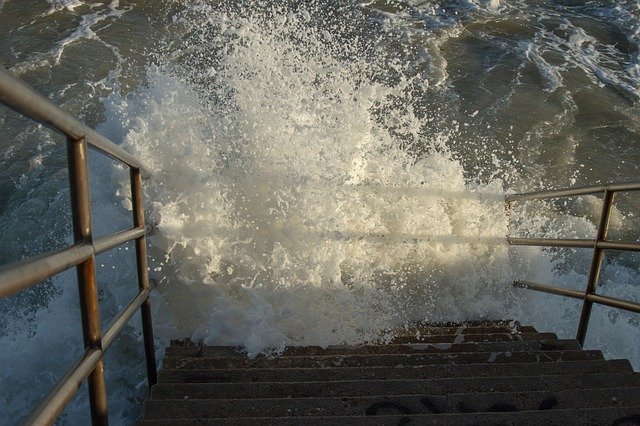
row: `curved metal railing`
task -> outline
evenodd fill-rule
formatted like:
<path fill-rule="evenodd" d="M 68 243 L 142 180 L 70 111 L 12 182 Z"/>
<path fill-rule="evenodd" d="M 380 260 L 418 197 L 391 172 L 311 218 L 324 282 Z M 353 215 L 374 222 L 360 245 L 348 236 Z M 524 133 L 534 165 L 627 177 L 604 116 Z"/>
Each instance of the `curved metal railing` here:
<path fill-rule="evenodd" d="M 513 286 L 584 300 L 576 338 L 583 346 L 589 322 L 593 303 L 600 304 L 638 313 L 640 313 L 640 303 L 597 294 L 596 291 L 602 267 L 602 262 L 605 250 L 640 251 L 640 243 L 634 242 L 615 242 L 607 239 L 611 212 L 614 202 L 615 194 L 619 192 L 640 191 L 640 181 L 630 183 L 616 183 L 604 185 L 507 195 L 506 200 L 508 207 L 514 202 L 570 197 L 584 195 L 603 194 L 603 203 L 595 239 L 566 239 L 524 238 L 508 237 L 508 243 L 512 245 L 543 246 L 581 248 L 593 248 L 593 254 L 586 288 L 584 292 L 571 289 L 526 281 L 515 281 Z"/>
<path fill-rule="evenodd" d="M 74 244 L 69 247 L 37 256 L 0 268 L 0 299 L 32 287 L 52 276 L 70 268 L 76 267 L 78 280 L 85 352 L 81 358 L 57 384 L 28 418 L 26 424 L 52 424 L 74 395 L 83 381 L 88 379 L 92 421 L 94 425 L 108 425 L 107 397 L 105 385 L 103 357 L 106 350 L 137 310 L 141 310 L 144 343 L 149 386 L 155 384 L 157 377 L 151 314 L 149 299 L 150 290 L 147 266 L 146 236 L 149 230 L 145 225 L 143 205 L 142 183 L 143 165 L 126 151 L 63 111 L 0 67 L 0 102 L 22 114 L 51 128 L 67 137 L 67 152 L 74 237 Z M 133 208 L 133 228 L 98 238 L 93 239 L 87 152 L 88 145 L 130 167 L 131 197 Z M 120 312 L 104 333 L 101 328 L 95 265 L 96 255 L 135 239 L 139 293 L 130 304 Z"/>

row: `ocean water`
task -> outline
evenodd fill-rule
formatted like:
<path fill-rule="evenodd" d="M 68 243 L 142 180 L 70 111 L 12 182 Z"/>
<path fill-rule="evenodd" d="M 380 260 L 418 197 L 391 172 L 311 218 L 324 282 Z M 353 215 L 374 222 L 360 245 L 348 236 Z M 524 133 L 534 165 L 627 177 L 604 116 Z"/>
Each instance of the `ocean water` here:
<path fill-rule="evenodd" d="M 170 339 L 190 337 L 210 344 L 237 345 L 250 356 L 279 353 L 286 345 L 354 344 L 390 338 L 392 331 L 418 322 L 512 319 L 567 337 L 574 336 L 581 307 L 577 301 L 511 288 L 514 278 L 584 289 L 591 255 L 588 250 L 508 247 L 506 235 L 593 238 L 600 208 L 597 197 L 518 204 L 506 211 L 503 200 L 506 193 L 638 179 L 640 159 L 640 7 L 635 1 L 356 1 L 318 0 L 310 2 L 162 1 L 0 0 L 0 63 L 66 109 L 140 158 L 152 174 L 145 183 L 147 219 L 158 226 L 150 238 L 151 276 L 159 285 L 152 299 L 159 358 Z M 2 108 L 0 112 L 0 264 L 68 245 L 72 241 L 64 142 L 50 131 Z M 74 271 L 70 271 L 0 303 L 0 424 L 13 424 L 25 417 L 81 353 L 81 330 Z M 140 324 L 136 317 L 106 355 L 111 422 L 133 424 L 146 391 Z M 132 226 L 127 171 L 97 154 L 90 158 L 95 234 L 101 235 Z M 638 315 L 595 306 L 585 346 L 602 349 L 609 358 L 627 358 L 640 369 L 640 332 Z M 97 258 L 103 326 L 129 303 L 136 290 L 133 246 L 124 246 Z M 599 292 L 640 301 L 639 259 L 634 253 L 607 253 Z M 612 217 L 611 239 L 639 241 L 638 195 L 620 194 Z M 89 414 L 86 391 L 83 387 L 60 419 L 60 424 L 82 424 Z"/>

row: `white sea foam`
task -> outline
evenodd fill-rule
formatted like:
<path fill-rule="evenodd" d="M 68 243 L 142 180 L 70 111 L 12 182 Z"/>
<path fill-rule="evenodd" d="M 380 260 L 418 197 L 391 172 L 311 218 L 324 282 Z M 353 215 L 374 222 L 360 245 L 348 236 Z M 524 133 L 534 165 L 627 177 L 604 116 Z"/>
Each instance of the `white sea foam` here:
<path fill-rule="evenodd" d="M 416 138 L 420 133 L 420 120 L 411 114 L 411 103 L 396 105 L 388 100 L 404 92 L 408 78 L 388 86 L 361 78 L 377 66 L 374 57 L 361 62 L 353 53 L 347 62 L 339 61 L 341 46 L 327 33 L 308 28 L 308 15 L 291 13 L 268 20 L 207 13 L 218 43 L 232 45 L 216 62 L 215 72 L 195 73 L 200 84 L 187 84 L 173 70 L 150 70 L 149 85 L 133 101 L 114 99 L 110 115 L 119 118 L 127 131 L 127 145 L 150 165 L 154 175 L 147 187 L 152 218 L 159 224 L 154 238 L 165 336 L 203 339 L 206 343 L 242 345 L 250 354 L 283 349 L 284 345 L 354 343 L 415 320 L 459 320 L 486 317 L 516 317 L 570 336 L 577 311 L 570 301 L 511 290 L 510 281 L 515 277 L 583 288 L 586 271 L 579 264 L 590 254 L 560 255 L 535 248 L 508 250 L 504 243 L 509 220 L 502 207 L 502 183 L 498 180 L 481 183 L 466 181 L 461 166 L 446 149 L 448 135 L 433 135 L 413 141 L 422 149 L 417 156 L 402 148 L 397 134 Z M 510 218 L 520 232 L 552 237 L 588 237 L 594 234 L 596 215 L 574 216 L 537 208 L 521 218 L 516 214 Z M 616 276 L 623 285 L 613 290 L 615 294 L 633 286 L 634 272 Z M 592 328 L 604 334 L 612 311 L 606 309 Z M 202 59 L 212 55 L 206 43 L 192 47 Z M 587 211 L 599 209 L 593 199 L 586 199 Z M 636 328 L 629 315 L 622 314 L 627 328 Z M 609 342 L 612 353 L 622 353 L 613 342 Z M 528 304 L 529 297 L 544 305 Z M 294 43 L 294 34 L 305 42 Z"/>
<path fill-rule="evenodd" d="M 196 89 L 160 70 L 149 73 L 149 86 L 132 101 L 113 103 L 128 129 L 127 144 L 149 167 L 154 177 L 146 185 L 152 216 L 159 228 L 153 239 L 156 249 L 167 259 L 158 266 L 164 316 L 173 337 L 192 337 L 213 344 L 237 344 L 253 354 L 294 344 L 355 343 L 376 337 L 384 330 L 425 318 L 435 321 L 500 315 L 508 296 L 496 304 L 496 296 L 509 294 L 503 284 L 509 275 L 505 240 L 507 220 L 503 207 L 501 183 L 471 184 L 465 181 L 461 165 L 446 152 L 441 138 L 415 140 L 425 152 L 417 157 L 400 148 L 400 144 L 374 116 L 377 105 L 385 105 L 403 89 L 364 81 L 357 71 L 374 66 L 353 58 L 347 63 L 331 57 L 339 46 L 329 35 L 304 29 L 305 14 L 289 14 L 276 30 L 248 20 L 237 19 L 222 37 L 242 36 L 220 63 L 214 80 Z M 388 109 L 386 120 L 416 134 L 421 124 L 408 120 L 406 112 Z M 306 40 L 302 51 L 286 39 L 302 33 Z M 218 104 L 206 103 L 208 97 L 226 100 Z"/>
<path fill-rule="evenodd" d="M 94 12 L 81 15 L 81 20 L 75 29 L 64 37 L 56 41 L 48 51 L 44 52 L 37 52 L 25 60 L 12 67 L 11 71 L 17 74 L 21 74 L 26 72 L 35 70 L 42 67 L 48 67 L 59 65 L 66 48 L 69 46 L 82 41 L 91 40 L 97 42 L 111 51 L 120 64 L 122 59 L 117 48 L 109 43 L 104 42 L 94 30 L 95 27 L 111 19 L 118 19 L 125 13 L 131 10 L 132 6 L 120 7 L 120 0 L 112 0 L 109 4 L 98 7 L 95 4 L 90 7 L 99 9 Z M 79 1 L 57 1 L 52 4 L 52 8 L 45 15 L 49 15 L 62 10 L 65 10 L 72 13 L 76 13 L 75 9 L 84 4 Z"/>
<path fill-rule="evenodd" d="M 608 85 L 628 94 L 635 100 L 640 99 L 640 91 L 637 80 L 630 78 L 630 72 L 635 68 L 625 69 L 617 69 L 619 64 L 623 63 L 627 60 L 618 50 L 616 46 L 603 44 L 594 37 L 588 34 L 583 28 L 575 26 L 566 20 L 556 28 L 551 31 L 544 30 L 539 33 L 540 39 L 537 49 L 558 54 L 564 58 L 565 62 L 561 67 L 548 65 L 539 55 L 534 55 L 530 58 L 540 69 L 542 74 L 549 80 L 552 88 L 559 75 L 558 69 L 568 70 L 578 68 L 582 70 L 591 78 L 594 83 L 601 85 Z M 558 31 L 567 34 L 563 37 L 556 35 Z"/>
<path fill-rule="evenodd" d="M 449 135 L 422 136 L 420 119 L 411 114 L 411 103 L 395 104 L 389 100 L 404 93 L 412 78 L 404 78 L 391 85 L 365 79 L 378 65 L 374 56 L 361 61 L 355 51 L 349 52 L 349 61 L 340 60 L 343 46 L 327 32 L 314 29 L 307 13 L 276 14 L 270 17 L 222 15 L 201 4 L 202 22 L 189 15 L 185 22 L 202 32 L 216 34 L 216 44 L 229 46 L 208 70 L 185 69 L 199 84 L 190 84 L 169 68 L 150 70 L 148 85 L 133 97 L 111 99 L 108 115 L 125 129 L 127 145 L 148 164 L 154 176 L 147 185 L 151 216 L 159 226 L 153 238 L 164 336 L 203 339 L 206 343 L 242 345 L 249 354 L 281 350 L 285 345 L 355 343 L 415 320 L 460 320 L 485 317 L 516 317 L 568 336 L 574 330 L 576 311 L 571 301 L 511 290 L 510 281 L 515 277 L 583 288 L 585 271 L 580 265 L 590 254 L 557 254 L 533 248 L 509 250 L 505 244 L 509 220 L 502 207 L 502 181 L 468 182 L 462 168 L 446 149 Z M 563 214 L 551 207 L 512 213 L 512 232 L 543 236 L 590 238 L 597 215 L 582 215 L 597 208 L 597 200 L 588 198 L 576 208 L 576 216 Z M 200 64 L 217 54 L 205 40 L 189 47 Z M 398 137 L 414 139 L 422 154 L 410 154 Z M 634 274 L 616 276 L 625 288 L 632 286 Z M 562 83 L 557 72 L 550 77 L 550 89 Z M 595 330 L 605 330 L 611 321 L 596 321 Z M 616 212 L 618 225 L 624 222 L 624 216 Z M 528 304 L 529 297 L 544 305 Z"/>
<path fill-rule="evenodd" d="M 425 38 L 428 76 L 420 76 L 415 63 L 389 60 L 380 50 L 365 51 L 354 39 L 342 40 L 347 27 L 323 29 L 314 24 L 318 10 L 257 12 L 217 10 L 204 2 L 193 2 L 190 14 L 175 17 L 175 25 L 187 31 L 186 45 L 168 49 L 158 60 L 164 66 L 148 68 L 147 83 L 126 96 L 116 91 L 105 102 L 106 122 L 100 130 L 133 151 L 153 173 L 146 185 L 149 218 L 159 226 L 151 239 L 152 275 L 160 284 L 152 303 L 160 348 L 171 338 L 190 337 L 210 343 L 240 345 L 250 354 L 279 352 L 285 345 L 356 343 L 375 338 L 415 320 L 450 321 L 485 318 L 514 318 L 568 338 L 574 333 L 579 311 L 574 301 L 510 288 L 514 277 L 583 289 L 590 253 L 506 247 L 506 234 L 592 238 L 599 205 L 594 197 L 566 205 L 544 203 L 504 210 L 502 176 L 515 171 L 496 160 L 484 181 L 471 180 L 450 146 L 457 131 L 425 132 L 424 124 L 441 119 L 436 113 L 426 117 L 418 112 L 420 100 L 410 88 L 423 85 L 445 89 L 450 82 L 442 45 L 464 34 L 464 21 L 428 5 L 416 6 L 403 14 L 386 16 L 385 30 L 411 19 L 407 35 Z M 50 387 L 77 357 L 67 349 L 78 345 L 77 294 L 71 272 L 53 279 L 58 292 L 48 296 L 46 306 L 33 312 L 8 312 L 0 340 L 2 369 L 2 417 L 13 419 L 23 416 L 41 397 L 31 389 Z M 128 423 L 138 415 L 136 400 L 144 391 L 140 333 L 133 323 L 107 363 L 109 379 L 116 382 L 110 408 L 114 422 Z M 640 336 L 635 315 L 600 307 L 594 313 L 587 344 L 615 357 L 629 357 L 636 369 L 640 368 Z M 567 53 L 566 64 L 583 66 L 592 73 L 578 46 L 595 45 L 594 66 L 601 67 L 606 57 L 596 39 L 553 39 L 542 32 L 519 52 L 526 63 L 534 62 L 546 79 L 549 93 L 562 88 L 567 67 L 548 60 L 549 46 Z M 127 174 L 102 161 L 95 167 L 92 182 L 117 181 L 121 186 L 117 198 L 107 186 L 95 196 L 97 233 L 124 228 L 128 220 Z M 125 305 L 132 295 L 131 258 L 125 249 L 100 260 L 102 309 L 108 317 Z M 612 256 L 605 267 L 602 292 L 640 301 L 637 270 Z M 87 418 L 86 392 L 81 391 L 62 421 L 78 425 Z M 88 14 L 74 37 L 92 36 L 81 28 L 91 28 L 111 10 Z M 623 228 L 629 225 L 628 215 L 620 210 L 611 222 Z M 505 2 L 473 2 L 483 7 L 511 10 Z M 622 81 L 638 82 L 619 69 L 612 74 Z M 481 120 L 484 112 L 473 108 L 472 118 Z M 51 350 L 33 350 L 34 342 Z M 44 160 L 34 157 L 34 169 Z M 74 2 L 63 2 L 75 12 Z M 472 10 L 460 7 L 461 16 Z"/>
<path fill-rule="evenodd" d="M 69 11 L 73 11 L 84 4 L 81 0 L 48 0 L 51 5 L 52 5 L 52 9 L 50 13 L 54 13 L 56 11 L 60 10 L 65 9 Z"/>

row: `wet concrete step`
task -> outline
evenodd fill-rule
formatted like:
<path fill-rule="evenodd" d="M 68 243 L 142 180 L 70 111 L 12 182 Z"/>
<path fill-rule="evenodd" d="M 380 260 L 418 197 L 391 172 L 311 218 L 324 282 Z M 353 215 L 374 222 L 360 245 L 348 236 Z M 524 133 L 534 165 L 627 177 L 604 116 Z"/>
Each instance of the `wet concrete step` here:
<path fill-rule="evenodd" d="M 446 348 L 446 344 L 478 343 L 520 341 L 540 341 L 547 342 L 558 340 L 557 335 L 553 333 L 505 333 L 454 334 L 424 335 L 407 334 L 409 335 L 400 334 L 388 338 L 387 342 L 377 343 L 371 343 L 364 347 L 371 348 L 370 352 L 382 346 L 387 347 L 395 345 L 428 344 L 444 344 L 440 346 Z M 176 345 L 169 346 L 165 351 L 166 356 L 217 356 L 221 355 L 232 356 L 238 354 L 238 350 L 232 347 L 209 347 L 201 345 L 188 345 L 176 342 Z M 340 346 L 330 346 L 326 348 L 314 347 L 288 347 L 282 356 L 291 356 L 301 354 L 321 354 L 321 352 L 351 351 L 355 348 L 362 348 L 364 345 L 353 346 L 344 345 Z"/>
<path fill-rule="evenodd" d="M 213 400 L 158 400 L 150 401 L 145 404 L 145 414 L 147 418 L 179 418 L 184 415 L 193 418 L 222 417 L 291 417 L 341 415 L 345 416 L 354 415 L 432 414 L 451 413 L 502 412 L 610 407 L 637 406 L 640 399 L 640 388 L 611 388 L 558 391 L 467 393 L 460 393 L 445 395 L 412 395 L 355 397 L 302 398 L 227 399 Z"/>
<path fill-rule="evenodd" d="M 198 383 L 215 382 L 219 383 L 238 382 L 306 381 L 354 380 L 381 379 L 431 379 L 438 378 L 507 376 L 530 375 L 552 375 L 633 372 L 632 368 L 628 360 L 591 360 L 585 361 L 530 363 L 457 364 L 459 365 L 444 364 L 396 367 L 359 367 L 317 368 L 279 368 L 196 370 L 160 370 L 159 375 L 159 383 Z"/>
<path fill-rule="evenodd" d="M 471 334 L 461 333 L 459 334 L 423 335 L 404 335 L 400 334 L 388 339 L 385 343 L 390 344 L 425 343 L 447 343 L 452 344 L 490 342 L 511 341 L 534 340 L 557 340 L 557 335 L 553 333 L 487 333 Z"/>
<path fill-rule="evenodd" d="M 424 322 L 409 324 L 408 327 L 415 328 L 435 328 L 458 327 L 476 328 L 481 327 L 503 327 L 518 331 L 522 327 L 527 327 L 534 328 L 532 327 L 523 325 L 518 321 L 507 319 L 503 320 L 472 320 L 461 322 L 442 322 L 438 323 L 430 322 L 426 323 Z"/>
<path fill-rule="evenodd" d="M 393 331 L 393 334 L 402 335 L 429 335 L 452 334 L 489 334 L 510 333 L 514 334 L 521 333 L 537 333 L 537 331 L 534 327 L 517 325 L 512 326 L 504 325 L 494 325 L 474 326 L 459 325 L 455 326 L 427 326 L 402 329 Z"/>
<path fill-rule="evenodd" d="M 504 351 L 488 352 L 448 352 L 401 354 L 304 356 L 276 357 L 272 358 L 260 357 L 253 359 L 242 357 L 215 358 L 207 357 L 185 358 L 165 358 L 163 369 L 195 369 L 199 370 L 208 369 L 247 368 L 317 368 L 332 367 L 387 366 L 450 364 L 493 363 L 516 363 L 549 362 L 605 359 L 600 351 L 564 350 L 551 350 L 542 352 L 531 351 L 519 352 Z"/>
<path fill-rule="evenodd" d="M 241 426 L 267 425 L 280 426 L 285 425 L 326 426 L 345 425 L 343 426 L 368 425 L 437 425 L 455 426 L 472 424 L 477 425 L 494 425 L 498 424 L 519 425 L 543 424 L 549 425 L 635 425 L 640 421 L 640 406 L 633 407 L 615 407 L 578 409 L 483 413 L 437 414 L 358 416 L 288 417 L 272 418 L 267 417 L 255 418 L 222 418 L 202 420 L 144 420 L 136 423 L 140 426 L 158 425 L 156 426 L 217 425 L 224 426 L 228 425 Z"/>
<path fill-rule="evenodd" d="M 251 360 L 233 347 L 204 347 L 188 341 L 174 342 L 168 349 L 159 383 L 152 387 L 152 399 L 145 403 L 143 425 L 264 425 L 363 425 L 433 424 L 440 425 L 494 424 L 585 424 L 640 423 L 640 374 L 634 373 L 626 360 L 604 361 L 601 351 L 583 351 L 575 340 L 563 340 L 551 333 L 540 333 L 512 321 L 456 324 L 432 324 L 390 333 L 378 343 L 357 346 L 289 347 L 278 357 L 259 356 Z"/>
<path fill-rule="evenodd" d="M 540 391 L 555 390 L 640 387 L 640 373 L 597 373 L 585 375 L 492 377 L 417 380 L 374 380 L 315 382 L 257 382 L 225 383 L 155 384 L 152 389 L 152 399 L 210 399 L 259 398 L 340 397 L 370 396 L 384 394 L 388 395 L 447 394 L 490 391 L 495 392 Z"/>
<path fill-rule="evenodd" d="M 496 322 L 482 321 L 471 321 L 461 324 L 448 323 L 444 325 L 418 326 L 395 330 L 390 330 L 387 334 L 393 336 L 430 336 L 447 335 L 470 334 L 546 334 L 538 332 L 535 327 L 521 325 L 517 322 L 511 321 L 500 321 Z M 182 340 L 172 340 L 171 347 L 197 346 L 200 345 L 188 339 Z"/>
<path fill-rule="evenodd" d="M 325 348 L 316 346 L 296 347 L 288 347 L 277 358 L 300 356 L 321 356 L 371 354 L 401 354 L 424 353 L 463 352 L 497 352 L 569 350 L 580 350 L 581 346 L 575 339 L 543 339 L 541 340 L 523 340 L 458 343 L 417 343 L 378 345 L 352 346 L 330 346 Z M 219 358 L 246 357 L 235 348 L 227 346 L 186 346 L 182 347 L 168 347 L 166 353 L 168 359 L 176 357 L 184 358 L 189 357 L 214 357 Z"/>

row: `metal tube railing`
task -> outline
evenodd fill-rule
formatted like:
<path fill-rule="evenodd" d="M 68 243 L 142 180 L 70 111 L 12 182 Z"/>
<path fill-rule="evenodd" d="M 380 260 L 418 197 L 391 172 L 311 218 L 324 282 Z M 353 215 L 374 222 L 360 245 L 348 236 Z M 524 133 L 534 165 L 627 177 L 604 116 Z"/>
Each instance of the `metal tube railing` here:
<path fill-rule="evenodd" d="M 640 182 L 616 183 L 598 186 L 533 192 L 532 193 L 512 194 L 505 197 L 508 207 L 513 202 L 539 200 L 603 193 L 603 202 L 595 240 L 579 239 L 522 238 L 509 236 L 507 240 L 510 245 L 541 246 L 582 248 L 589 248 L 594 249 L 585 292 L 524 281 L 514 281 L 514 286 L 583 300 L 582 311 L 576 335 L 576 339 L 583 345 L 585 340 L 593 304 L 597 303 L 633 312 L 640 312 L 640 304 L 627 300 L 614 298 L 597 294 L 596 291 L 602 268 L 602 263 L 605 250 L 640 251 L 640 244 L 635 242 L 616 242 L 607 240 L 610 219 L 616 193 L 623 191 L 640 191 Z"/>
<path fill-rule="evenodd" d="M 86 243 L 83 243 L 66 248 L 40 255 L 3 267 L 0 271 L 0 298 L 4 298 L 26 289 L 31 288 L 32 286 L 45 280 L 51 276 L 84 262 L 92 256 L 93 250 L 92 246 Z"/>
<path fill-rule="evenodd" d="M 600 241 L 584 239 L 561 239 L 531 238 L 507 237 L 507 242 L 511 245 L 536 246 L 562 247 L 565 248 L 596 248 L 612 250 L 629 251 L 640 251 L 640 243 L 609 241 Z"/>
<path fill-rule="evenodd" d="M 507 242 L 511 245 L 538 246 L 560 247 L 571 248 L 593 248 L 597 245 L 595 240 L 579 239 L 557 239 L 535 238 L 526 238 L 508 237 Z"/>
<path fill-rule="evenodd" d="M 586 296 L 594 294 L 602 269 L 602 262 L 604 255 L 604 250 L 596 246 L 593 253 L 583 307 L 577 333 L 577 339 L 582 345 L 584 342 L 593 304 L 593 301 Z M 596 236 L 596 241 L 603 241 L 607 238 L 609 222 L 615 196 L 615 192 L 605 189 L 602 208 Z"/>
<path fill-rule="evenodd" d="M 143 170 L 143 166 L 134 156 L 59 108 L 50 102 L 44 97 L 16 78 L 0 65 L 0 102 L 12 109 L 34 120 L 39 122 L 73 140 L 85 139 L 88 144 L 115 159 L 133 168 Z"/>
<path fill-rule="evenodd" d="M 133 156 L 66 113 L 14 77 L 0 66 L 0 102 L 13 109 L 60 132 L 67 137 L 67 152 L 74 237 L 74 246 L 30 258 L 4 267 L 0 269 L 0 299 L 31 287 L 71 267 L 76 267 L 81 311 L 85 354 L 59 382 L 27 420 L 27 424 L 52 424 L 75 394 L 82 381 L 88 379 L 92 424 L 97 425 L 108 425 L 108 412 L 104 370 L 104 352 L 139 308 L 142 314 L 142 325 L 149 386 L 155 384 L 157 379 L 151 312 L 149 301 L 150 288 L 147 267 L 146 236 L 150 229 L 145 226 L 142 189 L 143 166 Z M 93 239 L 87 149 L 89 145 L 130 167 L 134 228 Z M 97 254 L 121 245 L 129 241 L 135 241 L 139 293 L 129 305 L 119 313 L 103 336 L 101 330 L 95 259 Z"/>
<path fill-rule="evenodd" d="M 572 298 L 580 299 L 584 299 L 585 293 L 575 290 L 541 284 L 532 282 L 524 281 L 516 281 L 513 283 L 514 287 L 534 290 L 547 293 L 552 294 L 560 295 Z"/>
<path fill-rule="evenodd" d="M 4 298 L 32 287 L 51 276 L 64 271 L 85 261 L 94 254 L 96 255 L 144 235 L 150 232 L 151 228 L 138 227 L 94 239 L 93 245 L 83 243 L 29 258 L 19 262 L 0 268 L 0 298 Z"/>
<path fill-rule="evenodd" d="M 104 352 L 98 348 L 91 348 L 85 352 L 81 359 L 70 369 L 68 373 L 61 378 L 56 385 L 43 400 L 40 404 L 24 422 L 28 425 L 51 425 L 60 414 L 76 393 L 78 388 L 94 369 L 97 362 L 101 360 Z"/>
<path fill-rule="evenodd" d="M 76 244 L 93 242 L 92 231 L 92 222 L 88 167 L 88 156 L 86 140 L 83 138 L 78 140 L 68 139 L 67 144 L 67 152 L 74 237 Z M 102 347 L 99 303 L 98 298 L 98 289 L 95 265 L 95 255 L 92 256 L 77 266 L 77 274 L 84 344 L 86 349 Z M 92 420 L 93 424 L 103 425 L 108 423 L 107 399 L 103 360 L 99 359 L 89 375 L 88 380 Z"/>
<path fill-rule="evenodd" d="M 640 190 L 640 182 L 628 182 L 626 183 L 613 183 L 605 185 L 591 186 L 553 190 L 549 190 L 515 194 L 510 194 L 505 197 L 507 203 L 515 201 L 540 200 L 554 198 L 562 198 L 574 196 L 599 194 L 605 191 L 616 192 L 635 191 Z"/>
<path fill-rule="evenodd" d="M 144 236 L 151 231 L 151 227 L 138 226 L 131 229 L 122 231 L 103 237 L 95 239 L 93 244 L 94 252 L 96 255 L 121 245 L 125 243 Z"/>
<path fill-rule="evenodd" d="M 569 297 L 571 298 L 587 300 L 596 303 L 633 312 L 640 313 L 640 303 L 631 302 L 626 300 L 612 297 L 595 294 L 588 294 L 575 290 L 525 281 L 516 281 L 513 283 L 514 287 L 535 290 L 541 292 Z"/>
<path fill-rule="evenodd" d="M 141 306 L 141 316 L 148 380 L 150 385 L 157 383 L 157 376 L 151 310 L 149 299 L 145 299 Z M 139 227 L 144 227 L 144 211 L 142 187 L 142 179 L 140 171 L 132 169 L 130 175 L 133 212 L 134 226 Z M 138 284 L 140 292 L 145 292 L 150 290 L 147 262 L 147 255 L 146 236 L 142 235 L 135 240 L 136 249 Z"/>
<path fill-rule="evenodd" d="M 640 304 L 626 300 L 601 295 L 597 294 L 589 294 L 585 296 L 586 300 L 591 302 L 600 304 L 633 312 L 640 313 Z"/>
<path fill-rule="evenodd" d="M 101 360 L 107 349 L 144 301 L 148 300 L 150 290 L 138 294 L 128 307 L 117 316 L 103 335 L 101 348 L 92 348 L 86 349 L 82 357 L 56 385 L 45 398 L 41 404 L 31 415 L 24 424 L 45 425 L 52 424 L 75 394 L 80 385 L 90 374 Z"/>
<path fill-rule="evenodd" d="M 110 346 L 113 341 L 135 313 L 149 297 L 151 289 L 147 289 L 138 293 L 138 295 L 133 300 L 113 321 L 103 336 L 102 341 L 102 350 L 105 351 Z"/>

